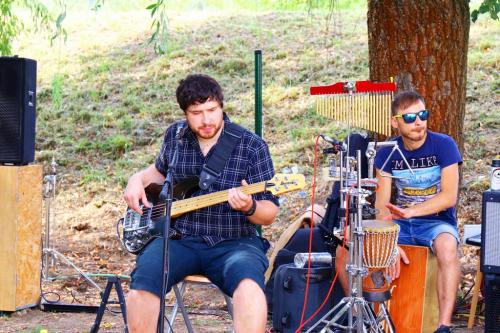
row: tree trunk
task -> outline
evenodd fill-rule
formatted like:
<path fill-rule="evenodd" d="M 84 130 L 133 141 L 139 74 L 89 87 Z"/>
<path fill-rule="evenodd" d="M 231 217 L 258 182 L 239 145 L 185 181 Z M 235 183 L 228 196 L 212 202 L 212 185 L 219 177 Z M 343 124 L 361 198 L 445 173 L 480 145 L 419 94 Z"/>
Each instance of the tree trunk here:
<path fill-rule="evenodd" d="M 465 109 L 467 62 L 467 55 L 470 21 L 468 0 L 368 0 L 368 35 L 370 79 L 374 81 L 387 81 L 393 76 L 399 91 L 412 90 L 419 92 L 426 100 L 426 107 L 430 110 L 429 129 L 451 135 L 457 142 L 461 151 L 463 150 L 463 128 Z"/>

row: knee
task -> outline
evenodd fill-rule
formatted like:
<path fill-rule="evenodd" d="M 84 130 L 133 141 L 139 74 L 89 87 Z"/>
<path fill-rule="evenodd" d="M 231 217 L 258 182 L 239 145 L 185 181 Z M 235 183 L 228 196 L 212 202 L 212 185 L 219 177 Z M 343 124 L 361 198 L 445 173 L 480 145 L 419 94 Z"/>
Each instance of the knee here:
<path fill-rule="evenodd" d="M 233 301 L 235 305 L 239 304 L 258 303 L 261 307 L 263 302 L 265 306 L 265 296 L 263 291 L 257 282 L 251 279 L 247 278 L 240 281 L 233 294 Z"/>
<path fill-rule="evenodd" d="M 456 238 L 452 235 L 448 233 L 443 233 L 438 236 L 434 241 L 433 247 L 439 263 L 452 264 L 458 261 L 458 246 Z"/>
<path fill-rule="evenodd" d="M 152 332 L 156 327 L 157 318 L 159 313 L 159 297 L 156 295 L 147 291 L 141 290 L 129 290 L 126 301 L 128 321 L 130 332 Z"/>
<path fill-rule="evenodd" d="M 248 278 L 246 278 L 239 282 L 239 283 L 234 291 L 233 296 L 233 298 L 237 299 L 239 297 L 252 297 L 261 293 L 263 294 L 263 292 L 259 285 L 253 280 Z"/>

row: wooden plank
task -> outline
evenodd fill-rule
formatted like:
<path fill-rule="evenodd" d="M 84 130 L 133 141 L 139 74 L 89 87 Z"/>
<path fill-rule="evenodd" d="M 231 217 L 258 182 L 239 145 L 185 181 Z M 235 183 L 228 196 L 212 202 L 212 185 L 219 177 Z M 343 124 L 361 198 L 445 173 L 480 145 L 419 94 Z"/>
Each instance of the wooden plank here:
<path fill-rule="evenodd" d="M 29 165 L 27 166 L 0 166 L 0 220 L 0 237 L 0 311 L 13 311 L 38 304 L 40 293 L 41 247 L 42 187 L 42 167 L 38 165 Z"/>
<path fill-rule="evenodd" d="M 19 175 L 19 197 L 17 233 L 18 240 L 16 245 L 17 259 L 17 277 L 16 300 L 16 309 L 32 306 L 38 304 L 41 292 L 40 287 L 41 261 L 41 230 L 42 208 L 42 169 L 41 165 L 20 166 Z"/>
<path fill-rule="evenodd" d="M 400 245 L 407 255 L 410 261 L 409 265 L 402 264 L 400 277 L 392 283 L 391 288 L 393 288 L 392 296 L 389 304 L 389 311 L 397 332 L 413 333 L 428 332 L 433 332 L 437 326 L 437 321 L 438 308 L 436 287 L 437 271 L 437 262 L 435 258 L 427 247 Z"/>
<path fill-rule="evenodd" d="M 434 332 L 438 325 L 439 319 L 439 308 L 437 290 L 437 274 L 438 268 L 437 261 L 437 257 L 428 250 L 427 263 L 427 268 L 426 281 L 425 285 L 426 287 L 424 299 L 425 299 L 424 303 L 425 305 L 423 309 L 423 327 L 422 332 Z"/>
<path fill-rule="evenodd" d="M 0 229 L 1 227 L 0 237 L 0 311 L 15 311 L 16 273 L 16 265 L 15 244 L 17 205 L 17 197 L 15 190 L 18 186 L 17 168 L 8 166 L 0 166 Z"/>

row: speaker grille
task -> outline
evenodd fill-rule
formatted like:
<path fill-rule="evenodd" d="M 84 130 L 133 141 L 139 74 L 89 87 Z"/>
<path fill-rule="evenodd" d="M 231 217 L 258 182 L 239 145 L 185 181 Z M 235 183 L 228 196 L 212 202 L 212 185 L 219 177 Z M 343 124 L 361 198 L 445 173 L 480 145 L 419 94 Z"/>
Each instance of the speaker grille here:
<path fill-rule="evenodd" d="M 0 57 L 0 163 L 7 163 L 17 165 L 21 165 L 33 162 L 34 158 L 36 126 L 36 61 L 30 59 L 14 57 Z"/>
<path fill-rule="evenodd" d="M 20 109 L 21 105 L 20 100 L 20 85 L 19 64 L 9 61 L 0 67 L 0 155 L 2 161 L 15 160 L 19 158 L 19 144 L 21 137 L 21 114 Z"/>
<path fill-rule="evenodd" d="M 500 202 L 486 201 L 484 205 L 485 209 L 484 215 L 487 231 L 484 236 L 485 236 L 484 246 L 484 265 L 492 266 L 496 266 L 500 267 Z"/>

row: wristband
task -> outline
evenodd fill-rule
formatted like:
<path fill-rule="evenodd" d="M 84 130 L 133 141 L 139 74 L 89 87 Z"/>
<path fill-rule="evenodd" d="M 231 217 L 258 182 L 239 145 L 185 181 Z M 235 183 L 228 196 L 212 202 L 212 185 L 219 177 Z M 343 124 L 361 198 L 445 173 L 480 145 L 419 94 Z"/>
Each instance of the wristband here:
<path fill-rule="evenodd" d="M 254 199 L 252 199 L 252 205 L 250 209 L 246 212 L 242 213 L 246 216 L 251 216 L 255 213 L 257 205 L 257 201 Z"/>

